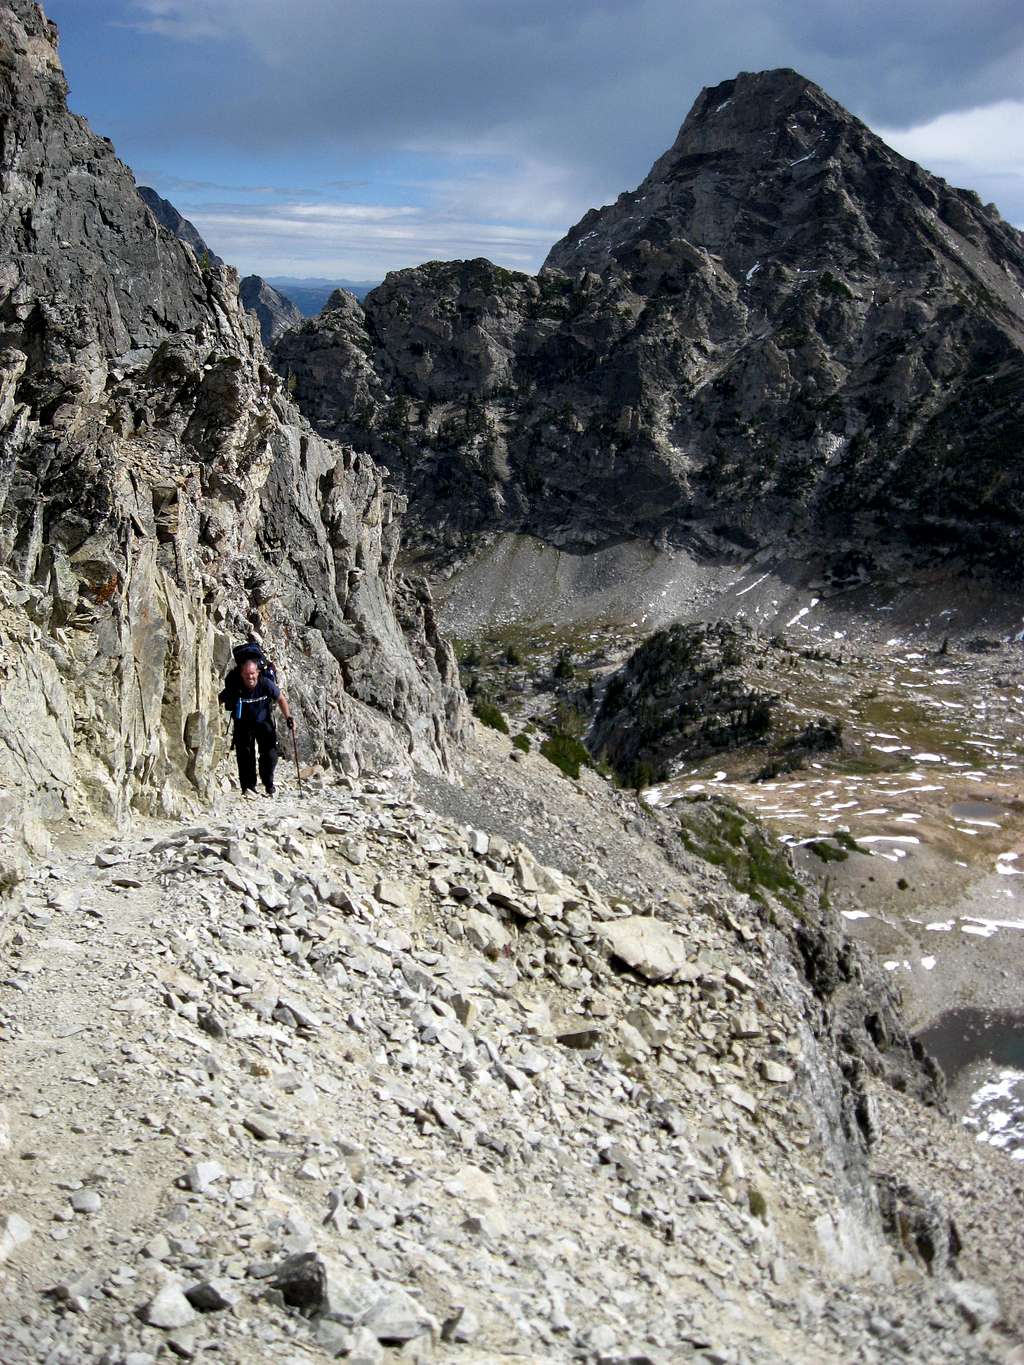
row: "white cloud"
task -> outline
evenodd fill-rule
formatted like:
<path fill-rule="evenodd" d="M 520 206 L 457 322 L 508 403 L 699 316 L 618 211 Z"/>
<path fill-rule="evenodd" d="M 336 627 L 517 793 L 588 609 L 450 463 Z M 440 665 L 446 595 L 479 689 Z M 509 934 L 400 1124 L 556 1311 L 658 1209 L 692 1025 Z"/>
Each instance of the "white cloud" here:
<path fill-rule="evenodd" d="M 1019 227 L 1024 227 L 1024 143 L 1019 132 L 1024 122 L 1024 101 L 1002 100 L 991 104 L 942 115 L 921 124 L 904 129 L 875 129 L 894 150 L 956 186 L 974 189 L 983 200 L 996 203 L 1003 214 Z"/>
<path fill-rule="evenodd" d="M 939 164 L 972 167 L 991 173 L 1024 176 L 1024 140 L 1020 134 L 1024 123 L 1024 101 L 1003 100 L 988 106 L 944 114 L 925 123 L 903 130 L 880 128 L 876 130 L 887 143 L 903 155 L 928 167 Z"/>
<path fill-rule="evenodd" d="M 315 275 L 381 279 L 388 271 L 413 266 L 430 259 L 463 259 L 482 255 L 513 269 L 533 272 L 553 241 L 549 230 L 520 224 L 464 219 L 409 205 L 329 205 L 302 203 L 255 209 L 224 205 L 189 210 L 189 218 L 214 250 L 244 273 Z"/>
<path fill-rule="evenodd" d="M 123 22 L 122 26 L 132 28 L 177 40 L 196 41 L 222 37 L 224 31 L 217 5 L 208 4 L 203 0 L 193 4 L 188 0 L 135 0 L 135 7 L 140 13 L 140 18 Z"/>
<path fill-rule="evenodd" d="M 166 88 L 155 82 L 141 111 L 133 110 L 132 133 L 147 165 L 161 163 L 187 177 L 189 153 L 221 179 L 212 157 L 236 158 L 256 184 L 281 185 L 293 174 L 314 183 L 313 163 L 371 181 L 368 197 L 389 197 L 381 185 L 423 158 L 423 183 L 399 191 L 410 200 L 428 200 L 436 217 L 468 223 L 529 223 L 552 242 L 585 211 L 636 185 L 668 145 L 699 88 L 748 70 L 790 65 L 817 82 L 904 153 L 957 184 L 972 187 L 1014 221 L 1024 219 L 1024 168 L 1014 134 L 1024 108 L 1019 98 L 1024 45 L 1024 7 L 1016 0 L 861 0 L 798 0 L 767 6 L 757 0 L 613 0 L 328 0 L 119 0 L 141 29 L 177 40 L 195 40 L 202 53 L 194 83 L 187 73 Z M 445 240 L 441 228 L 426 234 L 433 244 Z"/>

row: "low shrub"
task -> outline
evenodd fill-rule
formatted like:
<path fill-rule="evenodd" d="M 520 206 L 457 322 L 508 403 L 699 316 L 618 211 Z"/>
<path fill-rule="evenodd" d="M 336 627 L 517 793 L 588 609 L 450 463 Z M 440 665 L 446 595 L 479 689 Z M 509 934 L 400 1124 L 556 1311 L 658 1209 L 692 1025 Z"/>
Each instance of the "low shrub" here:
<path fill-rule="evenodd" d="M 557 767 L 569 778 L 579 779 L 581 765 L 589 766 L 591 762 L 589 753 L 577 738 L 557 731 L 544 740 L 540 747 L 541 754 Z"/>
<path fill-rule="evenodd" d="M 497 706 L 488 701 L 481 699 L 473 703 L 473 715 L 484 724 L 508 736 L 509 730 L 505 717 Z"/>

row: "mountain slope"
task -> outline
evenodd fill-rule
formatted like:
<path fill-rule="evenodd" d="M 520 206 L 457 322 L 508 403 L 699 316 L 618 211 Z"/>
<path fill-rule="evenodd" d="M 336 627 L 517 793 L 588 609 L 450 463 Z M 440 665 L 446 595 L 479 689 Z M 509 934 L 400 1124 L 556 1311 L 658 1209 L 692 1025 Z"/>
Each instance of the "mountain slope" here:
<path fill-rule="evenodd" d="M 553 250 L 536 280 L 477 262 L 435 263 L 392 275 L 365 300 L 365 318 L 329 310 L 285 343 L 276 363 L 296 376 L 296 397 L 315 424 L 377 454 L 405 480 L 424 542 L 442 550 L 481 530 L 525 530 L 577 548 L 625 535 L 662 535 L 683 544 L 774 547 L 828 560 L 840 578 L 854 577 L 897 548 L 926 563 L 952 559 L 1018 575 L 1024 518 L 1024 476 L 1019 415 L 1024 389 L 1024 250 L 1021 235 L 978 201 L 901 158 L 812 83 L 784 69 L 742 76 L 701 93 L 673 145 L 638 189 L 585 216 Z"/>
<path fill-rule="evenodd" d="M 123 817 L 131 807 L 176 812 L 206 793 L 226 748 L 215 697 L 232 639 L 256 629 L 277 654 L 299 716 L 306 760 L 443 762 L 461 713 L 454 663 L 436 633 L 428 594 L 396 576 L 398 498 L 385 491 L 373 463 L 320 439 L 302 422 L 267 362 L 252 321 L 239 305 L 236 273 L 202 260 L 155 221 L 110 145 L 68 112 L 54 29 L 28 0 L 0 6 L 2 152 L 0 222 L 0 596 L 6 675 L 0 706 L 0 757 L 10 798 L 2 818 L 16 824 L 27 811 L 55 820 L 88 804 Z"/>
<path fill-rule="evenodd" d="M 192 247 L 197 259 L 201 264 L 204 260 L 211 266 L 221 266 L 225 263 L 219 256 L 212 252 L 194 225 L 179 212 L 171 202 L 160 196 L 152 187 L 138 186 L 137 193 L 154 215 L 159 223 L 180 240 Z"/>

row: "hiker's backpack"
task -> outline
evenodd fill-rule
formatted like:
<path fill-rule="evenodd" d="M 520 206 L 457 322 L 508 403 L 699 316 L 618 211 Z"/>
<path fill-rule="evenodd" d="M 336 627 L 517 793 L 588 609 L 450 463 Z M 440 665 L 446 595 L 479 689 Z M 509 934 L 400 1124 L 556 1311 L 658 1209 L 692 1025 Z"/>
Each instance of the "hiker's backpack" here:
<path fill-rule="evenodd" d="M 235 662 L 234 666 L 226 676 L 224 686 L 219 695 L 219 700 L 227 711 L 234 712 L 241 689 L 240 669 L 245 662 L 252 660 L 258 664 L 260 677 L 277 683 L 275 664 L 267 658 L 261 646 L 253 640 L 233 647 L 232 652 Z"/>

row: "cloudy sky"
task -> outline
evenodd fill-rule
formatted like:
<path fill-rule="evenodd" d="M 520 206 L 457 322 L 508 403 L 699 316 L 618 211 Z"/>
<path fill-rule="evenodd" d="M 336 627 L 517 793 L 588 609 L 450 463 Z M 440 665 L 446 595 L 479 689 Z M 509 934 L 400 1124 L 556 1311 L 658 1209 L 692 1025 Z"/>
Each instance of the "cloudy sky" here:
<path fill-rule="evenodd" d="M 636 185 L 670 142 L 700 89 L 746 70 L 789 65 L 819 83 L 900 151 L 956 184 L 974 188 L 1017 225 L 1024 225 L 1024 8 L 1021 0 L 43 0 L 60 27 L 72 107 L 112 140 L 141 183 L 152 185 L 194 222 L 214 250 L 245 273 L 369 281 L 422 260 L 484 255 L 507 267 L 535 271 L 553 242 L 587 210 Z"/>

